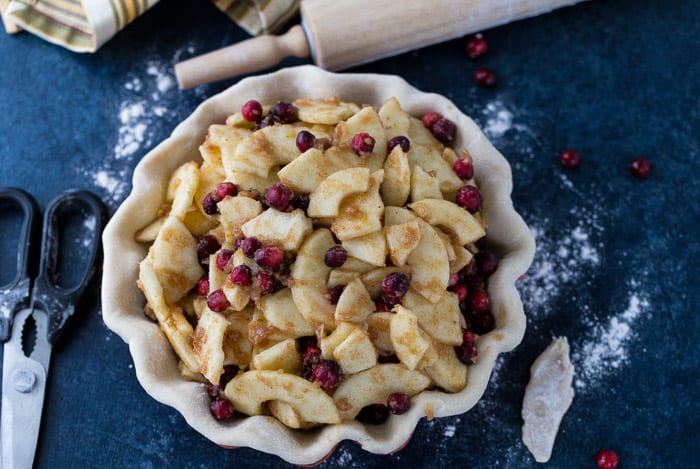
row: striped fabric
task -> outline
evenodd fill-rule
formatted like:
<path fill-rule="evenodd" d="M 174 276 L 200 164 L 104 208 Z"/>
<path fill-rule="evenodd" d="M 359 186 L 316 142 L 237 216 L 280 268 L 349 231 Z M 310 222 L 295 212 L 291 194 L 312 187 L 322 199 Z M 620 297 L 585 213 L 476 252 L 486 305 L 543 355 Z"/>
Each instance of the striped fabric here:
<path fill-rule="evenodd" d="M 94 52 L 115 34 L 155 4 L 159 0 L 10 0 L 5 10 L 1 12 L 4 21 L 12 23 L 49 41 L 77 52 Z M 214 4 L 249 33 L 254 35 L 274 32 L 283 26 L 286 21 L 296 14 L 300 0 L 213 0 Z M 0 7 L 4 6 L 5 1 L 0 0 Z"/>

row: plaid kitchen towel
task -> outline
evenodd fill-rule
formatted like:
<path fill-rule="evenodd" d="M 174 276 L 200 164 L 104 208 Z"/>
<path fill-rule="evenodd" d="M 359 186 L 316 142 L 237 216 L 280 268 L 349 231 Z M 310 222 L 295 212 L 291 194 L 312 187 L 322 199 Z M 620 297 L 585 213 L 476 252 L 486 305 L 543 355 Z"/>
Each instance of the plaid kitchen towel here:
<path fill-rule="evenodd" d="M 0 8 L 7 31 L 11 32 L 13 26 L 25 29 L 51 42 L 65 47 L 76 52 L 94 52 L 111 37 L 159 1 L 157 0 L 8 0 L 0 0 Z M 213 0 L 213 3 L 248 32 L 254 35 L 274 32 L 296 13 L 300 0 Z"/>

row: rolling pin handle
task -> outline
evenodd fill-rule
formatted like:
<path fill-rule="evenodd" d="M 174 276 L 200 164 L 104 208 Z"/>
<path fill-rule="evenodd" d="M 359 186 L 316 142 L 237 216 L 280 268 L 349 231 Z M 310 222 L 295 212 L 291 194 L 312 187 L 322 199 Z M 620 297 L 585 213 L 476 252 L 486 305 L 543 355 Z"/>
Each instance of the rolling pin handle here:
<path fill-rule="evenodd" d="M 184 89 L 253 72 L 272 67 L 287 57 L 292 56 L 301 58 L 308 57 L 310 53 L 309 45 L 305 32 L 301 26 L 297 25 L 290 28 L 288 32 L 280 36 L 265 35 L 249 39 L 238 43 L 179 63 L 175 65 L 175 74 L 180 88 Z"/>

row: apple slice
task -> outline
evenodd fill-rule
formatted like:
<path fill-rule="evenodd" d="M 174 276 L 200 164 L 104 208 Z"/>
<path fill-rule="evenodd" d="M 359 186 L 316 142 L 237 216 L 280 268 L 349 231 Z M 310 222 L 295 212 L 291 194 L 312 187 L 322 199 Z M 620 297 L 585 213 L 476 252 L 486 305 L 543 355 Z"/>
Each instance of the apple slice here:
<path fill-rule="evenodd" d="M 377 364 L 377 352 L 367 333 L 361 329 L 356 328 L 333 350 L 333 357 L 340 367 L 344 375 L 354 374 L 370 368 Z"/>
<path fill-rule="evenodd" d="M 200 363 L 198 371 L 208 379 L 212 383 L 218 383 L 223 370 L 224 363 L 223 340 L 229 324 L 226 318 L 222 315 L 206 308 L 200 318 L 194 331 L 193 344 L 193 349 Z"/>
<path fill-rule="evenodd" d="M 297 250 L 302 242 L 313 230 L 312 222 L 301 209 L 295 209 L 290 212 L 284 212 L 274 209 L 263 210 L 263 212 L 254 218 L 246 222 L 241 226 L 241 230 L 246 237 L 257 237 L 263 244 L 275 244 L 279 246 L 284 250 Z"/>
<path fill-rule="evenodd" d="M 453 345 L 444 344 L 434 340 L 432 343 L 432 348 L 435 353 L 435 361 L 430 365 L 424 367 L 425 372 L 430 376 L 437 386 L 449 392 L 455 393 L 460 391 L 466 386 L 468 370 L 467 366 L 458 359 Z"/>
<path fill-rule="evenodd" d="M 415 220 L 409 222 L 393 225 L 384 226 L 384 232 L 389 253 L 389 257 L 394 265 L 399 266 L 404 266 L 409 255 L 416 247 L 420 241 L 421 233 L 419 223 Z"/>
<path fill-rule="evenodd" d="M 310 195 L 307 213 L 310 217 L 334 217 L 338 216 L 338 212 L 341 201 L 350 195 L 367 191 L 370 181 L 370 169 L 357 167 L 341 170 L 334 173 L 322 181 Z"/>
<path fill-rule="evenodd" d="M 278 178 L 286 185 L 296 193 L 312 193 L 322 181 L 335 172 L 340 170 L 358 166 L 358 157 L 351 150 L 332 147 L 325 152 L 318 149 L 312 148 L 303 153 L 281 169 L 278 173 Z"/>
<path fill-rule="evenodd" d="M 432 303 L 426 299 L 412 288 L 410 288 L 401 300 L 401 304 L 411 311 L 416 317 L 421 328 L 434 339 L 455 346 L 462 344 L 462 336 L 460 319 L 462 315 L 459 306 L 459 302 L 456 294 L 446 290 L 437 303 Z"/>
<path fill-rule="evenodd" d="M 352 195 L 344 199 L 340 206 L 338 216 L 332 224 L 331 229 L 338 239 L 343 240 L 355 238 L 365 235 L 380 231 L 382 227 L 381 219 L 384 209 L 384 204 L 379 193 L 379 188 L 384 176 L 384 171 L 380 169 L 371 174 L 370 183 L 366 192 Z"/>
<path fill-rule="evenodd" d="M 403 111 L 398 101 L 395 97 L 393 97 L 383 103 L 378 112 L 380 118 L 386 134 L 386 138 L 390 139 L 396 136 L 408 136 L 410 121 L 410 115 Z"/>
<path fill-rule="evenodd" d="M 446 200 L 426 199 L 408 205 L 419 216 L 432 225 L 443 227 L 453 235 L 461 245 L 472 243 L 485 236 L 485 231 L 482 225 L 466 210 L 454 203 Z"/>
<path fill-rule="evenodd" d="M 378 231 L 366 235 L 350 239 L 343 240 L 342 245 L 346 250 L 348 255 L 354 258 L 372 265 L 381 267 L 386 265 L 387 245 L 385 237 L 382 231 Z"/>
<path fill-rule="evenodd" d="M 414 202 L 424 199 L 442 199 L 443 197 L 440 188 L 439 182 L 437 178 L 423 170 L 419 165 L 413 165 L 411 173 L 411 192 L 410 190 L 411 200 Z"/>
<path fill-rule="evenodd" d="M 381 121 L 378 114 L 373 107 L 368 106 L 363 108 L 346 121 L 338 123 L 335 130 L 335 140 L 338 146 L 343 146 L 350 148 L 351 142 L 354 136 L 359 133 L 367 133 L 375 139 L 375 143 L 374 148 L 370 155 L 361 158 L 362 165 L 367 167 L 374 172 L 382 168 L 385 159 L 387 155 L 387 138 Z"/>
<path fill-rule="evenodd" d="M 400 305 L 396 305 L 393 310 L 395 313 L 391 319 L 390 326 L 390 339 L 396 355 L 403 364 L 407 366 L 410 370 L 414 370 L 431 344 L 429 337 L 421 330 L 416 317 L 411 311 Z"/>
<path fill-rule="evenodd" d="M 290 338 L 277 343 L 253 355 L 252 362 L 252 368 L 258 370 L 281 370 L 287 373 L 295 374 L 300 370 L 302 359 L 296 344 L 296 340 Z"/>
<path fill-rule="evenodd" d="M 270 324 L 289 336 L 294 337 L 310 336 L 315 334 L 315 329 L 313 325 L 304 319 L 304 317 L 300 314 L 292 297 L 292 293 L 290 289 L 283 289 L 271 294 L 262 296 L 258 301 L 257 305 L 263 312 L 266 318 Z"/>
<path fill-rule="evenodd" d="M 292 103 L 298 110 L 297 114 L 300 120 L 306 122 L 320 124 L 335 125 L 339 122 L 347 119 L 360 110 L 356 104 L 343 102 L 337 97 L 313 99 L 297 99 Z"/>
<path fill-rule="evenodd" d="M 368 315 L 375 311 L 375 304 L 366 288 L 359 278 L 355 278 L 354 280 L 347 284 L 340 296 L 337 303 L 334 316 L 336 321 L 342 321 L 363 324 Z"/>
<path fill-rule="evenodd" d="M 411 269 L 411 286 L 432 303 L 438 302 L 446 289 L 449 279 L 449 262 L 447 253 L 441 239 L 434 229 L 422 219 L 418 219 L 421 235 L 420 241 L 416 247 L 407 257 L 406 263 Z"/>
<path fill-rule="evenodd" d="M 392 150 L 384 162 L 385 178 L 380 188 L 380 192 L 385 204 L 395 206 L 404 206 L 411 190 L 411 173 L 408 156 L 398 144 Z"/>

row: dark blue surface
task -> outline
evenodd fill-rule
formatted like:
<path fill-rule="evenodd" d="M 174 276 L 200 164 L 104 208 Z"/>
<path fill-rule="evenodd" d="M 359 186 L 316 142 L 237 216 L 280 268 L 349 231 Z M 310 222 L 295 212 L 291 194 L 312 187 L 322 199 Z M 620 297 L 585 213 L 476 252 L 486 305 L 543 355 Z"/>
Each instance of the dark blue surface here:
<path fill-rule="evenodd" d="M 531 363 L 556 334 L 568 336 L 578 371 L 575 401 L 563 422 L 548 468 L 595 467 L 594 454 L 606 446 L 618 450 L 624 468 L 699 467 L 700 423 L 698 277 L 700 201 L 700 12 L 696 3 L 677 0 L 596 0 L 486 32 L 491 52 L 477 61 L 467 59 L 460 39 L 368 65 L 353 70 L 397 74 L 423 90 L 445 94 L 484 128 L 514 167 L 514 204 L 534 229 L 540 246 L 532 271 L 522 284 L 529 326 L 522 345 L 501 359 L 482 402 L 466 415 L 420 423 L 410 444 L 396 456 L 374 456 L 345 441 L 323 467 L 537 467 L 520 438 L 520 407 Z M 113 211 L 128 193 L 131 173 L 138 160 L 201 102 L 234 81 L 179 92 L 171 81 L 173 62 L 241 40 L 246 35 L 208 2 L 164 0 L 93 55 L 76 55 L 26 34 L 11 37 L 0 34 L 0 186 L 18 186 L 33 193 L 42 207 L 59 191 L 75 187 L 97 191 Z M 97 280 L 80 313 L 54 351 L 37 459 L 37 467 L 208 467 L 285 465 L 280 459 L 247 449 L 220 450 L 188 427 L 179 414 L 148 397 L 136 380 L 127 346 L 102 324 Z M 496 70 L 500 83 L 494 91 L 477 88 L 472 82 L 473 69 L 483 64 Z M 626 165 L 635 156 L 649 157 L 654 169 L 648 181 L 633 179 Z M 584 160 L 578 171 L 563 170 L 556 155 L 566 146 L 581 150 Z M 9 269 L 13 261 L 2 255 L 2 268 Z"/>

